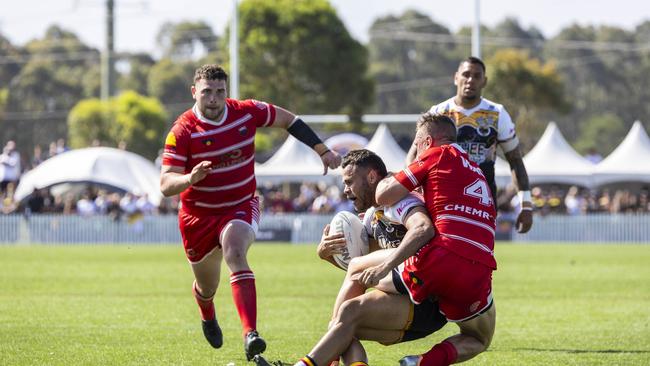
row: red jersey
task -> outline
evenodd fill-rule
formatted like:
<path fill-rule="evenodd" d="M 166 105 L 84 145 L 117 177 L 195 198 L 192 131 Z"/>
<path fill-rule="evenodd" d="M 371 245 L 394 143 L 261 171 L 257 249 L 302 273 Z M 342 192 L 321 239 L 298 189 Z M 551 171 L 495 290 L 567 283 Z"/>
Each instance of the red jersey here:
<path fill-rule="evenodd" d="M 273 105 L 255 100 L 243 100 L 227 99 L 223 116 L 218 122 L 204 118 L 195 106 L 178 117 L 166 138 L 162 165 L 183 167 L 187 175 L 201 161 L 208 160 L 212 162 L 212 169 L 206 177 L 181 193 L 182 208 L 198 214 L 217 214 L 225 212 L 235 206 L 252 198 L 256 189 L 256 182 L 254 174 L 254 141 L 257 128 L 270 126 L 275 122 L 276 110 Z"/>
<path fill-rule="evenodd" d="M 437 236 L 433 241 L 434 245 L 439 245 L 461 256 L 481 263 L 496 270 L 496 261 L 494 257 L 495 223 L 496 212 L 494 202 L 484 176 L 478 165 L 470 160 L 466 152 L 456 144 L 428 148 L 412 164 L 396 175 L 396 179 L 408 189 L 412 190 L 421 185 L 424 187 L 425 204 L 437 231 Z"/>

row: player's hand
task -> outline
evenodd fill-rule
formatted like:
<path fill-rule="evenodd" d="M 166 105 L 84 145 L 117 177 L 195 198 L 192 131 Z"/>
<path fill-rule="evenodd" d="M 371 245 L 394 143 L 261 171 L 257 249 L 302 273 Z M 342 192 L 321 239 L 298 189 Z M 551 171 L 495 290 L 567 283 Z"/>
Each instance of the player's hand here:
<path fill-rule="evenodd" d="M 386 267 L 382 264 L 370 267 L 366 269 L 360 273 L 352 275 L 350 278 L 354 281 L 356 280 L 368 288 L 375 287 L 379 282 L 383 278 L 387 276 L 391 269 Z"/>
<path fill-rule="evenodd" d="M 324 172 L 323 175 L 327 174 L 328 168 L 333 169 L 335 169 L 340 166 L 341 162 L 341 156 L 337 153 L 331 150 L 329 150 L 320 157 L 323 163 L 324 168 Z"/>
<path fill-rule="evenodd" d="M 211 169 L 212 165 L 212 161 L 203 161 L 198 164 L 194 166 L 190 174 L 189 181 L 191 185 L 192 185 L 204 179 L 209 173 Z"/>
<path fill-rule="evenodd" d="M 518 216 L 516 222 L 516 228 L 519 233 L 525 233 L 529 231 L 532 226 L 533 222 L 533 213 L 532 209 L 521 210 Z"/>
<path fill-rule="evenodd" d="M 322 237 L 320 242 L 317 248 L 318 255 L 321 259 L 328 260 L 332 258 L 333 254 L 338 254 L 342 253 L 346 243 L 343 233 L 337 233 L 330 235 L 329 234 L 330 225 L 328 223 L 324 228 Z"/>

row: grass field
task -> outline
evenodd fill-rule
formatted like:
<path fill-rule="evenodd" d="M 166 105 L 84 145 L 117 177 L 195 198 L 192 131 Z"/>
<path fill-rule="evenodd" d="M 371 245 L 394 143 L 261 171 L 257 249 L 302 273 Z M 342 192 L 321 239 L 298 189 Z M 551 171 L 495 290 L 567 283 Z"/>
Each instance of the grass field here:
<path fill-rule="evenodd" d="M 197 309 L 190 292 L 192 276 L 180 246 L 0 246 L 0 365 L 225 365 L 230 362 L 246 366 L 237 315 L 232 303 L 227 276 L 217 297 L 217 311 L 225 336 L 225 346 L 219 350 L 212 350 L 202 337 Z M 494 290 L 498 316 L 496 335 L 489 351 L 466 363 L 470 365 L 650 365 L 650 245 L 522 245 L 498 244 L 496 250 L 499 268 L 494 275 Z M 269 344 L 267 358 L 294 361 L 308 352 L 324 331 L 343 272 L 317 259 L 314 246 L 257 245 L 251 249 L 250 259 L 257 278 L 260 331 Z M 388 347 L 365 342 L 371 365 L 395 365 L 404 354 L 421 353 L 440 340 L 456 332 L 456 326 L 451 324 L 424 340 Z"/>

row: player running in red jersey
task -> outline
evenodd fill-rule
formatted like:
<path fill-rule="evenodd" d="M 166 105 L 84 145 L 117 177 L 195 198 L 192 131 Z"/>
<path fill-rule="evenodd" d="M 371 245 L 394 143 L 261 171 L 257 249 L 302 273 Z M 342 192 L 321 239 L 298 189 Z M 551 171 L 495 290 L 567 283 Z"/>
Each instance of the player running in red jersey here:
<path fill-rule="evenodd" d="M 494 257 L 495 209 L 493 198 L 487 182 L 478 165 L 472 162 L 465 151 L 456 142 L 456 126 L 448 116 L 425 113 L 418 120 L 415 141 L 417 149 L 417 159 L 405 169 L 396 175 L 382 180 L 377 188 L 376 199 L 379 204 L 388 205 L 397 201 L 419 186 L 423 186 L 425 203 L 437 233 L 430 242 L 418 250 L 414 255 L 400 247 L 381 264 L 364 270 L 358 277 L 359 281 L 367 286 L 389 283 L 383 279 L 397 266 L 405 289 L 414 302 L 418 303 L 432 296 L 438 298 L 440 310 L 446 316 L 448 321 L 457 323 L 460 329 L 459 333 L 434 346 L 431 350 L 422 355 L 406 357 L 400 361 L 400 365 L 415 366 L 446 365 L 467 360 L 486 350 L 491 342 L 495 328 L 496 309 L 493 303 L 491 286 L 492 271 L 496 269 L 496 261 Z"/>
<path fill-rule="evenodd" d="M 266 342 L 258 335 L 256 320 L 257 314 L 255 278 L 245 256 L 255 237 L 260 216 L 258 199 L 254 194 L 256 187 L 254 168 L 254 142 L 256 129 L 260 127 L 284 128 L 292 135 L 316 151 L 322 159 L 325 174 L 328 168 L 334 169 L 340 165 L 341 157 L 327 148 L 309 126 L 291 112 L 268 103 L 254 100 L 237 100 L 227 98 L 227 73 L 217 65 L 204 65 L 196 70 L 191 92 L 196 105 L 178 117 L 165 141 L 160 187 L 165 196 L 180 194 L 182 207 L 179 212 L 179 225 L 186 255 L 191 265 L 195 278 L 192 289 L 200 310 L 204 335 L 213 348 L 220 348 L 224 340 L 216 318 L 213 299 L 219 284 L 222 258 L 231 272 L 230 279 L 233 299 L 242 324 L 246 356 L 249 360 L 266 349 Z"/>

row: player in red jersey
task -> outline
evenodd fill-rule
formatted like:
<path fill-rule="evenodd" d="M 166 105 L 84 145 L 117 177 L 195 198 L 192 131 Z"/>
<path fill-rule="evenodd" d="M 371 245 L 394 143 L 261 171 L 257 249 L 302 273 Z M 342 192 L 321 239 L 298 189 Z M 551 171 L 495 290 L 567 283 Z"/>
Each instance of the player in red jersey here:
<path fill-rule="evenodd" d="M 422 355 L 406 357 L 400 361 L 401 365 L 415 366 L 446 365 L 467 360 L 487 349 L 494 333 L 496 313 L 491 288 L 492 271 L 496 269 L 496 262 L 494 257 L 495 207 L 489 186 L 479 166 L 471 161 L 465 151 L 456 142 L 456 126 L 448 116 L 425 113 L 418 119 L 415 141 L 417 149 L 417 159 L 400 173 L 382 180 L 378 186 L 376 196 L 377 204 L 386 205 L 395 203 L 417 187 L 422 185 L 424 192 L 425 204 L 435 226 L 436 234 L 433 239 L 414 254 L 399 246 L 382 264 L 365 269 L 357 279 L 366 286 L 373 286 L 379 283 L 378 288 L 393 292 L 394 288 L 382 288 L 388 273 L 397 266 L 406 292 L 416 304 L 433 296 L 438 299 L 441 312 L 452 322 L 456 322 L 460 329 L 459 333 L 434 346 L 431 350 Z"/>
<path fill-rule="evenodd" d="M 165 141 L 160 187 L 165 196 L 180 194 L 182 207 L 179 212 L 179 225 L 186 255 L 191 265 L 195 278 L 192 289 L 200 310 L 204 335 L 213 348 L 220 348 L 224 340 L 216 318 L 213 299 L 219 284 L 222 258 L 229 268 L 233 299 L 243 327 L 245 352 L 249 360 L 266 349 L 266 344 L 257 331 L 256 319 L 257 315 L 255 277 L 248 264 L 246 254 L 255 237 L 259 220 L 258 198 L 254 196 L 256 185 L 254 170 L 254 141 L 256 129 L 260 127 L 284 128 L 292 135 L 316 151 L 322 159 L 325 175 L 328 168 L 334 169 L 340 165 L 341 157 L 327 148 L 309 126 L 292 113 L 282 108 L 256 100 L 237 100 L 227 98 L 227 73 L 218 65 L 204 65 L 196 70 L 191 91 L 195 105 L 176 119 Z"/>

